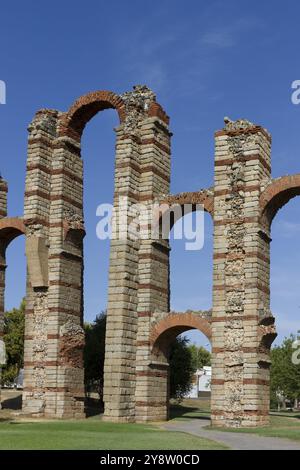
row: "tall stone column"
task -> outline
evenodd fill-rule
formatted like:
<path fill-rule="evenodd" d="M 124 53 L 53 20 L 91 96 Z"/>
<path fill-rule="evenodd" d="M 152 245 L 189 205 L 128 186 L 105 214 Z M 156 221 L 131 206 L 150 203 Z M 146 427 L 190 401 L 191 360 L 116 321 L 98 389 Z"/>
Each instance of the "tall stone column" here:
<path fill-rule="evenodd" d="M 0 240 L 0 339 L 3 334 L 3 317 L 4 311 L 5 277 L 6 262 L 5 257 L 5 248 L 4 240 Z M 8 189 L 6 181 L 0 177 L 0 220 L 6 217 L 7 213 L 7 193 Z"/>
<path fill-rule="evenodd" d="M 49 356 L 51 349 L 51 338 L 48 334 L 49 322 L 49 275 L 48 268 L 49 228 L 50 222 L 49 218 L 51 189 L 51 164 L 53 145 L 56 135 L 57 111 L 47 110 L 40 110 L 36 115 L 29 127 L 28 151 L 24 213 L 24 223 L 26 227 L 26 248 L 28 277 L 27 284 L 25 324 L 24 371 L 23 408 L 25 413 L 43 416 L 47 412 L 49 404 L 48 399 L 48 382 L 51 366 Z"/>
<path fill-rule="evenodd" d="M 85 234 L 83 214 L 83 164 L 80 153 L 80 139 L 63 133 L 61 127 L 65 114 L 59 114 L 58 119 L 57 135 L 53 147 L 53 152 L 51 164 L 51 189 L 49 219 L 49 281 L 48 304 L 48 337 L 51 342 L 51 348 L 48 353 L 49 366 L 48 383 L 48 406 L 46 414 L 61 418 L 84 418 L 84 380 L 83 357 L 84 340 L 83 321 L 83 238 Z"/>
<path fill-rule="evenodd" d="M 155 314 L 169 311 L 169 241 L 157 238 L 150 231 L 151 217 L 144 221 L 143 232 L 146 236 L 141 239 L 139 251 L 138 288 L 138 321 L 136 367 L 136 420 L 141 421 L 166 419 L 168 411 L 168 364 L 166 356 L 155 357 L 150 341 L 150 334 Z M 150 216 L 153 212 L 153 203 L 161 200 L 164 195 L 169 194 L 170 186 L 170 133 L 168 129 L 168 116 L 158 112 L 156 116 L 145 119 L 141 126 L 141 150 L 140 201 L 148 210 Z"/>
<path fill-rule="evenodd" d="M 122 222 L 122 218 L 138 200 L 139 162 L 139 147 L 136 137 L 126 131 L 123 124 L 116 131 L 117 140 L 116 147 L 116 158 L 114 208 L 116 212 L 114 240 L 111 239 L 107 317 L 104 377 L 104 387 L 105 419 L 112 421 L 134 421 L 135 366 L 137 317 L 137 285 L 138 251 L 139 242 L 128 237 Z"/>
<path fill-rule="evenodd" d="M 124 215 L 129 225 L 138 215 L 138 205 L 141 201 L 141 194 L 146 187 L 142 176 L 145 164 L 142 154 L 143 125 L 148 113 L 149 108 L 154 99 L 153 93 L 146 86 L 135 86 L 133 92 L 124 93 L 121 97 L 125 107 L 125 120 L 116 131 L 117 135 L 114 208 L 116 212 L 115 226 L 116 238 L 111 242 L 106 342 L 104 387 L 105 419 L 117 421 L 135 421 L 136 359 L 137 349 L 138 311 L 139 267 L 140 239 L 131 233 L 129 229 L 124 227 L 122 219 Z"/>
<path fill-rule="evenodd" d="M 140 348 L 144 337 L 148 337 L 140 322 L 139 311 L 139 302 L 148 303 L 149 289 L 156 290 L 156 298 L 161 296 L 158 294 L 159 286 L 147 283 L 151 276 L 150 272 L 153 268 L 150 259 L 156 249 L 150 239 L 142 240 L 128 229 L 124 230 L 121 218 L 125 212 L 119 212 L 126 199 L 127 209 L 127 221 L 130 225 L 134 219 L 139 218 L 140 227 L 134 227 L 143 232 L 145 222 L 140 217 L 140 204 L 147 205 L 157 195 L 168 190 L 158 178 L 169 178 L 169 166 L 164 170 L 165 160 L 158 142 L 161 135 L 163 142 L 168 134 L 164 123 L 160 124 L 157 116 L 159 112 L 165 116 L 155 99 L 153 92 L 144 86 L 135 86 L 133 92 L 124 93 L 121 97 L 125 108 L 125 120 L 117 130 L 115 189 L 114 207 L 116 211 L 116 226 L 117 238 L 111 241 L 107 327 L 104 387 L 105 419 L 119 421 L 132 421 L 136 419 L 137 396 L 136 387 L 138 379 Z M 147 307 L 141 306 L 141 312 Z M 139 295 L 144 292 L 142 300 Z M 164 295 L 168 296 L 167 288 Z"/>
<path fill-rule="evenodd" d="M 264 425 L 268 423 L 269 377 L 269 347 L 275 336 L 273 317 L 269 309 L 269 236 L 262 224 L 260 218 L 259 198 L 261 190 L 270 177 L 270 154 L 271 138 L 266 130 L 245 120 L 232 121 L 225 119 L 225 129 L 216 133 L 215 142 L 214 242 L 214 278 L 212 340 L 213 351 L 212 364 L 213 375 L 212 384 L 212 425 L 232 427 Z"/>
<path fill-rule="evenodd" d="M 0 341 L 2 340 L 3 336 L 4 307 L 5 285 L 5 271 L 6 267 L 5 252 L 6 247 L 3 240 L 0 239 Z M 7 191 L 8 189 L 6 181 L 0 176 L 0 219 L 6 217 L 7 213 Z M 0 383 L 0 410 L 1 408 L 1 381 Z M 1 369 L 2 367 L 0 362 L 0 382 L 1 380 Z"/>

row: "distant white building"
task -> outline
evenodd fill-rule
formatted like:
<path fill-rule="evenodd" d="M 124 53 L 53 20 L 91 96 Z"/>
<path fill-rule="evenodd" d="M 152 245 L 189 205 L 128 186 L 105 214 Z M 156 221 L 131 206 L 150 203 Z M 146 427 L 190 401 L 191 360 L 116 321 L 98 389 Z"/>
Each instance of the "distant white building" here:
<path fill-rule="evenodd" d="M 191 398 L 210 397 L 211 393 L 211 366 L 205 366 L 201 369 L 197 370 L 193 377 L 193 383 L 192 387 L 190 391 L 186 396 L 186 398 Z"/>
<path fill-rule="evenodd" d="M 6 363 L 6 353 L 5 344 L 3 340 L 1 338 L 0 340 L 0 367 L 4 366 Z"/>

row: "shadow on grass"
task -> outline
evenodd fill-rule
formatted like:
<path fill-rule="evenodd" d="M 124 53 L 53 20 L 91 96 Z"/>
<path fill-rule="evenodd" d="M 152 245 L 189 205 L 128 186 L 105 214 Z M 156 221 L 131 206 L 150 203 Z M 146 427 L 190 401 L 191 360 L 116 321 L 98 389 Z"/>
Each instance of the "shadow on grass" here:
<path fill-rule="evenodd" d="M 170 420 L 175 419 L 194 419 L 205 420 L 210 419 L 210 413 L 206 410 L 202 410 L 201 408 L 181 405 L 179 404 L 174 404 L 170 406 L 170 411 L 169 418 Z"/>

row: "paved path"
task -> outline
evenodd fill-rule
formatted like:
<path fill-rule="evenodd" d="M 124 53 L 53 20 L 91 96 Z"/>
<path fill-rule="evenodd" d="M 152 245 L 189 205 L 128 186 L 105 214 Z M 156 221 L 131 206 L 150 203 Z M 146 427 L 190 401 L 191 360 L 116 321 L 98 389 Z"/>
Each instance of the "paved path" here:
<path fill-rule="evenodd" d="M 204 426 L 208 426 L 210 423 L 209 419 L 192 419 L 188 421 L 173 421 L 165 424 L 161 427 L 170 431 L 180 431 L 216 441 L 227 446 L 233 450 L 300 450 L 300 442 L 293 441 L 288 439 L 278 438 L 259 436 L 248 433 L 239 433 L 204 429 Z"/>

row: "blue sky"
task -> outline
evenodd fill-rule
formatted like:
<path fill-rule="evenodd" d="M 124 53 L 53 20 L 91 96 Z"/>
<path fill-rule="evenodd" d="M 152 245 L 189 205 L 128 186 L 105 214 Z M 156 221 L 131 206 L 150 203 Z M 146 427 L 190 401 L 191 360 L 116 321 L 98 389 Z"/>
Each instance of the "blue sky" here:
<path fill-rule="evenodd" d="M 300 78 L 299 63 L 299 24 L 300 4 L 295 0 L 286 2 L 252 1 L 235 0 L 202 2 L 194 0 L 126 1 L 64 1 L 38 2 L 31 0 L 20 2 L 12 0 L 1 4 L 0 54 L 0 79 L 7 83 L 7 105 L 0 105 L 0 171 L 9 183 L 9 216 L 22 214 L 26 157 L 27 127 L 37 109 L 47 107 L 65 111 L 77 97 L 92 90 L 107 89 L 120 93 L 131 89 L 134 84 L 145 83 L 155 91 L 158 99 L 171 117 L 172 143 L 172 193 L 211 186 L 213 178 L 214 131 L 223 126 L 223 116 L 228 115 L 233 119 L 243 117 L 267 127 L 273 137 L 272 162 L 274 176 L 300 172 L 299 132 L 300 128 L 300 107 L 291 104 L 291 82 Z M 106 304 L 108 244 L 97 240 L 95 233 L 96 222 L 95 209 L 100 202 L 111 202 L 113 186 L 114 133 L 112 129 L 118 122 L 115 111 L 107 111 L 96 116 L 87 126 L 83 140 L 83 156 L 85 164 L 85 209 L 88 234 L 86 241 L 86 319 L 91 320 Z M 276 316 L 279 338 L 300 328 L 300 257 L 299 242 L 300 236 L 299 199 L 294 199 L 278 214 L 273 225 L 272 264 L 272 310 Z M 176 310 L 203 309 L 211 307 L 212 251 L 212 224 L 206 216 L 205 246 L 200 252 L 185 252 L 182 242 L 173 242 L 171 274 L 172 306 Z M 24 240 L 18 239 L 12 243 L 8 251 L 8 285 L 6 291 L 6 306 L 10 308 L 18 303 L 24 292 L 25 273 Z"/>

